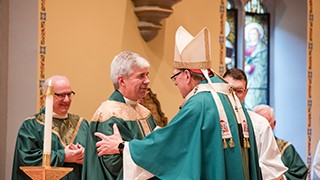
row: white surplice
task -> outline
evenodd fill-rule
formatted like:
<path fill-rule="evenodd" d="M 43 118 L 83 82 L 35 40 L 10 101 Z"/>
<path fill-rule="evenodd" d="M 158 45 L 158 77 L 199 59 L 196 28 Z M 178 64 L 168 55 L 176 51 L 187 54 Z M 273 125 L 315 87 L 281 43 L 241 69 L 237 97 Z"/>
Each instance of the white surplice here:
<path fill-rule="evenodd" d="M 281 154 L 278 147 L 272 130 L 269 124 L 267 119 L 256 113 L 248 110 L 249 115 L 251 119 L 255 133 L 256 143 L 257 141 L 257 147 L 259 158 L 259 163 L 261 170 L 263 179 L 267 180 L 274 179 L 279 179 L 283 178 L 286 179 L 284 175 L 284 174 L 288 169 L 283 163 L 281 159 Z"/>

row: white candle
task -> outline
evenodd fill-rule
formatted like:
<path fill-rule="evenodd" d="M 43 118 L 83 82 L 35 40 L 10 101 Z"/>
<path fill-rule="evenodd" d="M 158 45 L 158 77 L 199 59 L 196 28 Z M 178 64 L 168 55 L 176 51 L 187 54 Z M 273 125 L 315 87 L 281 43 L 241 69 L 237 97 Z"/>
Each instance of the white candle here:
<path fill-rule="evenodd" d="M 48 85 L 46 91 L 45 110 L 45 123 L 44 140 L 44 144 L 43 153 L 46 154 L 51 154 L 51 147 L 52 129 L 52 125 L 53 107 L 53 89 L 51 80 L 49 80 Z"/>

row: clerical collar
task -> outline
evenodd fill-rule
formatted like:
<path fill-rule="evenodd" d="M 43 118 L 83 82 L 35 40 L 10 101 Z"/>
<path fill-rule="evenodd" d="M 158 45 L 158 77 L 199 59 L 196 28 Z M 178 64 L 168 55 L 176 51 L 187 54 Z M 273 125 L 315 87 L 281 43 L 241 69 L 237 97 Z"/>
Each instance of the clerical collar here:
<path fill-rule="evenodd" d="M 68 117 L 68 113 L 64 115 L 60 115 L 54 112 L 53 113 L 53 117 L 55 118 L 62 119 L 66 119 Z"/>
<path fill-rule="evenodd" d="M 133 105 L 137 105 L 137 101 L 134 101 L 124 97 L 124 101 L 125 99 L 126 104 Z"/>

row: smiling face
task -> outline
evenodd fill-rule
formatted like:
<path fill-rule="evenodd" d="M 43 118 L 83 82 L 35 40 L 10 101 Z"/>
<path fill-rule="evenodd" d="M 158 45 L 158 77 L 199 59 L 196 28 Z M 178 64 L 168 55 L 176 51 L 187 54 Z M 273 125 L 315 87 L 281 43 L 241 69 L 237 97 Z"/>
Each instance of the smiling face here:
<path fill-rule="evenodd" d="M 57 79 L 53 80 L 54 92 L 55 94 L 59 94 L 58 95 L 54 95 L 53 102 L 53 111 L 59 115 L 63 116 L 67 114 L 71 104 L 72 100 L 72 91 L 70 83 L 67 79 L 63 79 L 63 78 L 61 79 Z M 65 95 L 64 97 L 62 96 Z"/>
<path fill-rule="evenodd" d="M 133 73 L 132 73 L 128 76 L 119 76 L 118 80 L 119 86 L 119 90 L 123 95 L 125 97 L 131 100 L 136 101 L 142 98 L 146 95 L 148 87 L 148 86 L 150 82 L 148 75 L 149 74 L 148 69 L 149 68 L 133 68 Z"/>

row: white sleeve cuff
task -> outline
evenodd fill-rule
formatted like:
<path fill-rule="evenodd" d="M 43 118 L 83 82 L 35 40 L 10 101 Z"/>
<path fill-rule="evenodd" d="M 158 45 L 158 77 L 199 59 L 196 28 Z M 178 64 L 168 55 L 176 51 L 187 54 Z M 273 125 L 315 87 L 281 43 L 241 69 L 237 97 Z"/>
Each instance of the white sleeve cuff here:
<path fill-rule="evenodd" d="M 129 142 L 125 142 L 125 145 L 123 153 L 123 176 L 124 180 L 143 180 L 148 179 L 154 176 L 154 175 L 147 171 L 135 164 L 131 156 L 129 146 Z"/>

